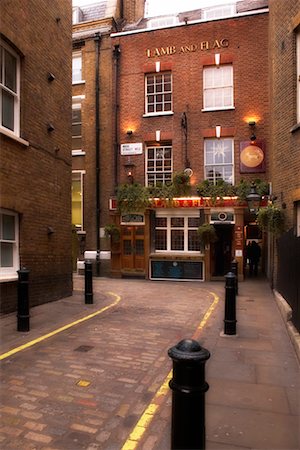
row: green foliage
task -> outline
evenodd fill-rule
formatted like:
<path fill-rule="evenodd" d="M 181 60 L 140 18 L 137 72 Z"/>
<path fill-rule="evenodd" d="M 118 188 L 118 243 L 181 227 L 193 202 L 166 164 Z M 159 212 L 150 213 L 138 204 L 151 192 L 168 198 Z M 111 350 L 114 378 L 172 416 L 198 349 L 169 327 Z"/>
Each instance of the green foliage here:
<path fill-rule="evenodd" d="M 113 242 L 119 242 L 120 238 L 120 228 L 116 225 L 112 223 L 105 226 L 104 231 L 106 237 L 110 237 Z"/>
<path fill-rule="evenodd" d="M 253 181 L 255 185 L 257 193 L 261 196 L 268 195 L 269 193 L 269 183 L 260 179 L 256 179 L 252 181 L 247 181 L 243 179 L 241 179 L 241 180 L 238 184 L 234 186 L 234 190 L 235 194 L 236 195 L 242 200 L 246 200 L 246 197 L 249 195 L 252 183 Z"/>
<path fill-rule="evenodd" d="M 215 203 L 217 197 L 221 198 L 221 199 L 225 196 L 230 196 L 234 195 L 234 190 L 232 185 L 226 182 L 222 179 L 218 179 L 215 185 L 210 180 L 205 180 L 201 183 L 197 185 L 196 189 L 199 196 L 207 197 L 211 197 L 213 203 Z"/>
<path fill-rule="evenodd" d="M 274 205 L 270 205 L 264 208 L 260 208 L 257 214 L 257 221 L 258 225 L 261 229 L 272 233 L 276 236 L 280 235 L 284 231 L 285 219 L 284 213 L 282 209 L 277 207 Z"/>
<path fill-rule="evenodd" d="M 147 188 L 137 183 L 132 184 L 127 184 L 119 185 L 117 189 L 117 198 L 118 210 L 122 213 L 133 213 L 144 212 L 147 207 L 150 206 L 149 196 L 149 192 Z"/>
<path fill-rule="evenodd" d="M 212 224 L 206 223 L 202 224 L 204 225 L 199 226 L 198 230 L 197 230 L 199 237 L 201 241 L 204 245 L 208 245 L 209 244 L 217 241 L 217 234 L 215 228 Z"/>
<path fill-rule="evenodd" d="M 191 191 L 190 178 L 188 175 L 183 172 L 178 173 L 174 174 L 172 181 L 172 192 L 173 196 L 177 197 L 184 195 L 190 195 Z"/>

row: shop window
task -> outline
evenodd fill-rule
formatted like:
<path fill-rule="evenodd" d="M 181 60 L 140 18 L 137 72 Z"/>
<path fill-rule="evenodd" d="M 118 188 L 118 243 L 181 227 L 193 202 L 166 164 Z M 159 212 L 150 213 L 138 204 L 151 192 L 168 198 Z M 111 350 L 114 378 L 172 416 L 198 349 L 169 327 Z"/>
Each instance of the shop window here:
<path fill-rule="evenodd" d="M 81 105 L 80 103 L 76 103 L 72 105 L 72 152 L 73 156 L 75 154 L 82 153 L 82 124 L 81 109 Z"/>
<path fill-rule="evenodd" d="M 203 106 L 204 110 L 214 110 L 232 108 L 234 107 L 233 92 L 233 69 L 232 65 L 222 65 L 217 67 L 205 67 L 203 73 Z"/>
<path fill-rule="evenodd" d="M 83 81 L 82 76 L 82 53 L 80 52 L 73 52 L 72 59 L 72 82 L 75 83 L 80 83 Z"/>
<path fill-rule="evenodd" d="M 159 73 L 155 74 L 147 74 L 145 78 L 145 110 L 146 114 L 161 114 L 168 113 L 172 111 L 172 77 L 171 73 Z"/>
<path fill-rule="evenodd" d="M 218 180 L 222 179 L 230 184 L 234 184 L 234 166 L 233 162 L 234 158 L 234 148 L 233 139 L 229 138 L 222 139 L 205 139 L 204 144 L 205 173 L 205 178 L 215 184 Z"/>
<path fill-rule="evenodd" d="M 76 231 L 83 231 L 83 183 L 84 171 L 74 171 L 72 174 L 72 224 L 76 226 Z"/>
<path fill-rule="evenodd" d="M 8 130 L 10 132 L 19 137 L 20 133 L 20 59 L 16 52 L 12 49 L 4 42 L 0 40 L 0 103 L 1 101 L 0 110 L 0 129 Z"/>
<path fill-rule="evenodd" d="M 147 147 L 147 157 L 146 161 L 147 167 L 146 166 L 147 182 L 147 186 L 156 186 L 160 184 L 164 184 L 171 183 L 172 179 L 172 146 L 161 146 L 157 147 Z"/>
<path fill-rule="evenodd" d="M 155 224 L 155 250 L 158 252 L 162 251 L 175 252 L 198 252 L 201 250 L 200 246 L 200 242 L 197 230 L 200 225 L 200 217 L 191 217 L 187 215 L 183 215 L 181 216 L 174 216 L 156 217 Z"/>
<path fill-rule="evenodd" d="M 18 214 L 5 210 L 0 210 L 0 279 L 8 277 L 13 276 L 17 279 L 17 274 L 16 272 L 19 268 L 19 247 L 18 236 L 19 232 L 18 225 Z"/>

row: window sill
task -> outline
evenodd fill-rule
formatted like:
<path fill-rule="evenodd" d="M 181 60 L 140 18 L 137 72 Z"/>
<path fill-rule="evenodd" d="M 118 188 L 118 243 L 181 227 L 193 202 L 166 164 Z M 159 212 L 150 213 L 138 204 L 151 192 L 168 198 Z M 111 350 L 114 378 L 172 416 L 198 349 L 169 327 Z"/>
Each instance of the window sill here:
<path fill-rule="evenodd" d="M 235 110 L 235 107 L 222 107 L 218 108 L 204 108 L 200 111 L 203 112 L 209 112 L 220 111 Z"/>
<path fill-rule="evenodd" d="M 148 117 L 165 116 L 170 116 L 174 114 L 173 111 L 169 111 L 171 112 L 165 112 L 149 113 L 143 114 L 143 117 Z"/>
<path fill-rule="evenodd" d="M 12 274 L 7 273 L 7 274 L 0 275 L 0 283 L 7 282 L 17 281 L 18 279 L 18 275 L 16 273 Z"/>
<path fill-rule="evenodd" d="M 158 250 L 153 253 L 150 253 L 150 258 L 170 259 L 175 259 L 173 260 L 180 259 L 185 259 L 189 260 L 189 259 L 193 260 L 197 259 L 202 260 L 203 256 L 204 258 L 204 253 L 202 253 L 198 251 L 188 251 L 190 252 L 185 251 L 179 252 L 181 251 L 162 250 Z"/>
<path fill-rule="evenodd" d="M 72 85 L 76 85 L 85 84 L 85 80 L 81 80 L 79 81 L 74 81 L 73 80 Z"/>
<path fill-rule="evenodd" d="M 300 129 L 300 122 L 296 124 L 291 128 L 290 132 L 293 133 Z"/>
<path fill-rule="evenodd" d="M 6 129 L 1 126 L 0 127 L 0 134 L 2 134 L 16 141 L 24 146 L 28 147 L 30 145 L 29 142 L 17 136 L 12 132 Z"/>
<path fill-rule="evenodd" d="M 72 152 L 72 156 L 83 156 L 87 153 L 85 151 L 79 150 L 75 150 L 73 151 Z"/>

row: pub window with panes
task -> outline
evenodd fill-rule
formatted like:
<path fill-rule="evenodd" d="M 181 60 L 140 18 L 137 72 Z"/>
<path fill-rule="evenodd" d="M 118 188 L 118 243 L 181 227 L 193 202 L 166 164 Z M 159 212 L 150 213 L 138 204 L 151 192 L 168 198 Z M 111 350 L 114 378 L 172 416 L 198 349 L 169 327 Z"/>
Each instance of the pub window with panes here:
<path fill-rule="evenodd" d="M 201 249 L 199 236 L 197 230 L 200 225 L 200 217 L 179 216 L 177 217 L 167 216 L 165 217 L 156 217 L 155 222 L 155 251 L 160 252 L 166 251 L 173 252 L 199 252 Z"/>
<path fill-rule="evenodd" d="M 171 183 L 172 179 L 172 146 L 160 146 L 156 147 L 147 147 L 147 158 L 146 162 L 147 166 L 146 168 L 147 176 L 147 185 L 150 186 L 159 186 L 159 185 Z"/>
<path fill-rule="evenodd" d="M 223 139 L 205 139 L 204 144 L 205 173 L 205 178 L 215 184 L 221 179 L 227 182 L 227 183 L 234 184 L 233 146 L 233 139 L 229 138 L 225 138 Z"/>
<path fill-rule="evenodd" d="M 146 114 L 158 114 L 167 113 L 172 111 L 172 77 L 171 73 L 160 73 L 158 74 L 152 74 L 146 75 L 145 80 L 146 99 L 145 100 L 145 110 Z"/>
<path fill-rule="evenodd" d="M 16 52 L 9 47 L 5 42 L 0 41 L 0 128 L 7 130 L 19 137 L 20 133 L 20 76 L 20 59 Z"/>
<path fill-rule="evenodd" d="M 233 69 L 232 65 L 222 65 L 218 67 L 208 67 L 204 68 L 203 73 L 203 106 L 204 110 L 211 110 L 231 108 L 234 107 L 233 92 Z"/>

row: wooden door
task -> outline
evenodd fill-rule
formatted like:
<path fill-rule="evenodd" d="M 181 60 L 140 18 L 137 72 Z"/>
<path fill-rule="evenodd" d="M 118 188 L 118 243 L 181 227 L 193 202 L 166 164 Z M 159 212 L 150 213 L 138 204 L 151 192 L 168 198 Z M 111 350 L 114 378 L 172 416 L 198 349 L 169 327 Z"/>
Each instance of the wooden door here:
<path fill-rule="evenodd" d="M 130 270 L 132 271 L 137 270 L 139 271 L 144 270 L 145 266 L 144 247 L 144 226 L 121 226 L 121 248 L 122 270 Z"/>

